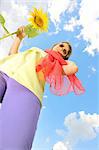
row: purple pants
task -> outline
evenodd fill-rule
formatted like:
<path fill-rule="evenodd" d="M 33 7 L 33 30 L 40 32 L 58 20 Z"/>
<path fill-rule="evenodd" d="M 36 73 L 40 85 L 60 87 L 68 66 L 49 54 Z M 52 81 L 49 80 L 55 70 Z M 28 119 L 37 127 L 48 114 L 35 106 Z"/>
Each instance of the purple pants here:
<path fill-rule="evenodd" d="M 1 72 L 0 75 L 0 98 L 2 101 L 0 111 L 0 150 L 31 150 L 32 145 L 35 134 L 37 127 L 37 122 L 39 118 L 40 110 L 41 109 L 39 100 L 35 94 L 34 94 L 28 89 L 19 83 L 15 80 L 6 75 L 5 73 Z"/>

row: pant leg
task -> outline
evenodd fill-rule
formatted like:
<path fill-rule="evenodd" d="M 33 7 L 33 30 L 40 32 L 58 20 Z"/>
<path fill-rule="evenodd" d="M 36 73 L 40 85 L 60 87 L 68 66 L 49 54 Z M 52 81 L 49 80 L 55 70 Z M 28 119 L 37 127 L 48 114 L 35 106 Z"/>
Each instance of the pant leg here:
<path fill-rule="evenodd" d="M 40 103 L 36 95 L 22 85 L 18 83 L 18 82 L 11 78 L 10 77 L 7 83 L 7 87 L 5 95 L 3 99 L 2 108 L 1 106 L 0 115 L 0 121 L 1 119 L 0 127 L 1 131 L 0 138 L 0 150 L 31 150 L 32 144 L 35 134 L 37 128 L 37 124 L 40 112 Z"/>
<path fill-rule="evenodd" d="M 2 103 L 3 99 L 6 89 L 6 81 L 3 77 L 2 73 L 0 71 L 0 103 Z"/>

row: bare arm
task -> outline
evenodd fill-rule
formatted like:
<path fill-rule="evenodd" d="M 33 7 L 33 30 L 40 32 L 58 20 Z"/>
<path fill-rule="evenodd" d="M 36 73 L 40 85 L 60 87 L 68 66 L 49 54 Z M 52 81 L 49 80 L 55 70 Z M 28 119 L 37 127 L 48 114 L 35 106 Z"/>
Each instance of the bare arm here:
<path fill-rule="evenodd" d="M 20 45 L 21 41 L 21 39 L 20 39 L 17 37 L 16 37 L 10 49 L 10 51 L 8 55 L 9 55 L 13 54 L 18 53 L 18 49 Z"/>
<path fill-rule="evenodd" d="M 64 65 L 62 66 L 63 70 L 63 74 L 66 75 L 71 75 L 76 73 L 77 71 L 78 73 L 78 68 L 76 64 L 75 63 L 71 61 L 67 61 L 68 63 L 68 65 Z"/>
<path fill-rule="evenodd" d="M 18 51 L 18 50 L 21 42 L 24 37 L 26 36 L 24 30 L 24 26 L 22 26 L 17 29 L 21 32 L 20 33 L 16 35 L 15 39 L 10 49 L 10 51 L 8 55 L 14 54 L 19 52 Z"/>

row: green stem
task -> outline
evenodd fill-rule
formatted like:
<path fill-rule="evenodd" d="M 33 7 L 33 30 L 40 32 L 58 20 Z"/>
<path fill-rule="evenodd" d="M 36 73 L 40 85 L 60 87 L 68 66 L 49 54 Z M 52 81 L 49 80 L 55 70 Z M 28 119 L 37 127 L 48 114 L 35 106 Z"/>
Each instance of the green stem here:
<path fill-rule="evenodd" d="M 3 27 L 7 34 L 9 34 L 9 32 L 3 24 L 2 28 Z"/>
<path fill-rule="evenodd" d="M 2 26 L 4 30 L 5 30 L 7 34 L 10 34 L 6 27 L 3 25 Z M 13 40 L 13 36 L 11 36 L 12 38 Z"/>
<path fill-rule="evenodd" d="M 1 40 L 8 37 L 12 35 L 17 34 L 17 30 L 16 32 L 10 33 L 6 35 L 5 35 L 2 37 L 0 39 Z"/>

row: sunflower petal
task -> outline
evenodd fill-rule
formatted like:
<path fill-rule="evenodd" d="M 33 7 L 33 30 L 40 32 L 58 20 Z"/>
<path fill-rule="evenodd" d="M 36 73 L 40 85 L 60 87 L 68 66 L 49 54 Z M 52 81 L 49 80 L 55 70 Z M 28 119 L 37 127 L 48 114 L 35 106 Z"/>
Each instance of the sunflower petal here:
<path fill-rule="evenodd" d="M 48 31 L 48 23 L 49 25 L 48 18 L 49 20 L 47 13 L 43 12 L 43 9 L 42 8 L 38 9 L 34 7 L 33 8 L 34 11 L 30 12 L 30 16 L 31 15 L 29 19 L 27 20 L 37 29 L 43 31 Z"/>

